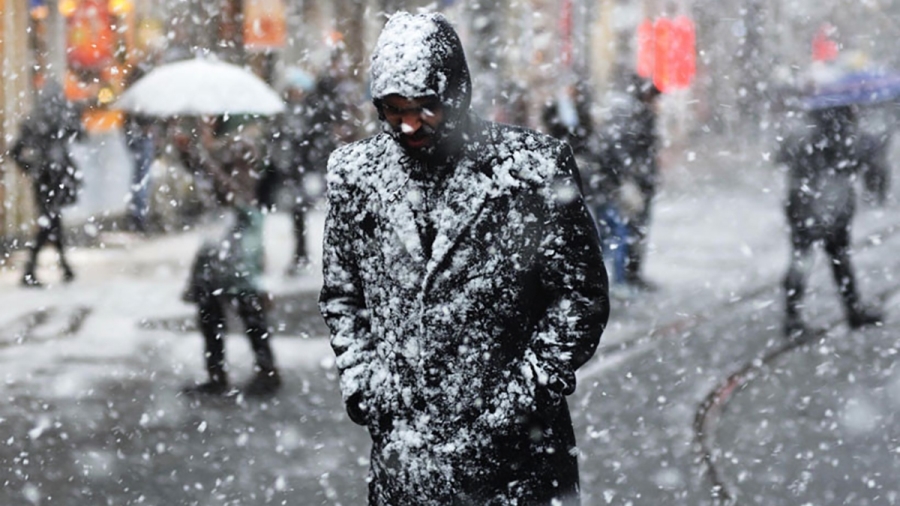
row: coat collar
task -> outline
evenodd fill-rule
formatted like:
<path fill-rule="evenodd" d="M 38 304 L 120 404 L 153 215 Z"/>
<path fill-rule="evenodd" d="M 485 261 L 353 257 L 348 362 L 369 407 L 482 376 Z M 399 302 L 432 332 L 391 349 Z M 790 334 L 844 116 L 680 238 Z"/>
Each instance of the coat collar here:
<path fill-rule="evenodd" d="M 491 147 L 484 141 L 485 135 L 481 132 L 471 138 L 459 160 L 455 163 L 441 193 L 441 197 L 430 204 L 438 210 L 440 219 L 436 225 L 436 234 L 430 258 L 425 258 L 414 215 L 414 199 L 421 197 L 416 190 L 417 185 L 410 179 L 409 166 L 414 162 L 402 152 L 402 148 L 386 135 L 389 146 L 384 155 L 385 162 L 382 166 L 382 183 L 378 191 L 382 201 L 385 218 L 396 234 L 399 241 L 416 263 L 425 266 L 426 281 L 434 277 L 434 272 L 440 268 L 462 238 L 470 232 L 472 223 L 478 218 L 490 196 L 495 194 L 495 184 L 491 177 L 491 157 L 487 152 Z"/>

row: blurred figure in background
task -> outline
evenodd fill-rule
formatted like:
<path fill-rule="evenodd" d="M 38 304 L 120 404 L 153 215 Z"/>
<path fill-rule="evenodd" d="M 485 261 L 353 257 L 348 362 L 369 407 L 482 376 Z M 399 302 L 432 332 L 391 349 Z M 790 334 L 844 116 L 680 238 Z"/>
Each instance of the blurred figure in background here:
<path fill-rule="evenodd" d="M 296 200 L 293 210 L 296 247 L 292 264 L 287 271 L 289 275 L 296 275 L 309 265 L 308 251 L 305 240 L 306 231 L 305 218 L 314 201 L 324 194 L 324 177 L 328 158 L 338 145 L 352 137 L 352 122 L 344 116 L 350 108 L 346 102 L 346 97 L 341 96 L 344 83 L 340 76 L 331 72 L 326 72 L 316 80 L 314 88 L 303 98 L 301 108 L 305 125 L 296 148 L 298 165 L 293 171 L 295 180 L 302 196 Z"/>
<path fill-rule="evenodd" d="M 308 157 L 313 128 L 311 114 L 308 114 L 311 103 L 309 97 L 314 95 L 316 83 L 314 77 L 297 67 L 289 67 L 285 73 L 285 87 L 284 94 L 287 107 L 285 112 L 277 117 L 271 125 L 268 159 L 273 177 L 267 181 L 276 187 L 266 192 L 269 196 L 265 205 L 270 208 L 275 202 L 277 189 L 284 187 L 290 191 L 295 245 L 293 257 L 287 271 L 287 275 L 296 275 L 309 264 L 306 242 L 306 215 L 317 195 L 310 192 L 307 183 L 307 177 L 315 167 L 310 167 Z"/>
<path fill-rule="evenodd" d="M 780 149 L 778 161 L 787 165 L 789 172 L 789 190 L 786 208 L 786 214 L 790 228 L 792 249 L 789 268 L 784 280 L 786 307 L 784 331 L 786 337 L 795 338 L 807 331 L 801 313 L 807 281 L 813 264 L 813 244 L 822 242 L 829 257 L 833 276 L 840 294 L 849 326 L 853 329 L 882 322 L 881 310 L 863 304 L 860 299 L 850 253 L 852 219 L 855 212 L 854 180 L 862 167 L 876 160 L 878 142 L 858 130 L 855 106 L 838 106 L 811 110 L 808 115 L 814 127 L 808 132 L 785 139 Z"/>
<path fill-rule="evenodd" d="M 84 134 L 79 112 L 64 96 L 62 85 L 51 79 L 38 88 L 35 106 L 30 116 L 22 122 L 18 138 L 11 151 L 12 158 L 31 180 L 38 216 L 37 222 L 38 228 L 36 236 L 30 247 L 30 256 L 25 267 L 22 282 L 23 286 L 35 287 L 40 285 L 35 273 L 40 251 L 49 241 L 57 248 L 64 281 L 69 282 L 74 279 L 74 273 L 65 256 L 64 230 L 61 218 L 62 207 L 76 203 L 81 177 L 69 152 L 69 144 Z"/>
<path fill-rule="evenodd" d="M 617 204 L 617 196 L 621 181 L 621 168 L 610 159 L 609 147 L 614 144 L 597 135 L 590 112 L 591 98 L 585 82 L 566 87 L 556 99 L 545 106 L 542 116 L 544 127 L 551 136 L 566 142 L 572 147 L 580 174 L 584 197 L 596 223 L 604 252 L 603 259 L 611 264 L 612 279 L 614 283 L 610 288 L 612 295 L 621 296 L 624 292 L 620 289 L 624 281 L 628 247 L 627 240 L 627 226 Z"/>
<path fill-rule="evenodd" d="M 131 188 L 131 201 L 129 205 L 129 225 L 132 230 L 143 233 L 147 231 L 148 227 L 149 203 L 150 169 L 156 154 L 156 147 L 157 129 L 156 122 L 152 117 L 137 113 L 130 112 L 125 115 L 123 128 L 126 144 L 133 159 L 134 167 Z M 145 64 L 141 63 L 132 67 L 126 86 L 130 86 L 146 74 L 147 69 Z"/>
<path fill-rule="evenodd" d="M 264 265 L 263 223 L 264 215 L 257 197 L 262 165 L 258 144 L 261 140 L 242 133 L 227 141 L 220 160 L 208 160 L 203 167 L 213 181 L 219 201 L 232 209 L 232 224 L 220 241 L 204 244 L 195 258 L 184 299 L 198 305 L 197 322 L 205 341 L 205 355 L 208 378 L 206 382 L 188 387 L 183 391 L 190 395 L 223 395 L 230 391 L 225 358 L 226 308 L 234 308 L 244 325 L 255 357 L 255 376 L 243 391 L 247 396 L 267 396 L 275 393 L 281 384 L 269 341 L 270 333 L 267 320 L 268 296 L 261 288 L 259 281 Z"/>
<path fill-rule="evenodd" d="M 608 270 L 611 274 L 610 294 L 618 298 L 627 298 L 631 296 L 627 281 L 626 269 L 629 249 L 628 217 L 636 214 L 634 195 L 624 195 L 622 167 L 617 158 L 615 143 L 602 134 L 593 141 L 597 144 L 596 155 L 583 163 L 578 162 L 582 170 L 585 198 L 597 223 L 605 260 L 609 265 Z"/>
<path fill-rule="evenodd" d="M 626 89 L 627 99 L 613 107 L 604 135 L 604 142 L 608 143 L 604 153 L 604 163 L 611 164 L 610 171 L 618 175 L 620 209 L 627 224 L 628 248 L 624 271 L 624 280 L 630 287 L 641 290 L 651 290 L 656 287 L 644 278 L 641 272 L 646 251 L 652 204 L 658 182 L 658 161 L 659 143 L 657 131 L 657 102 L 660 92 L 653 83 L 634 74 L 629 79 Z"/>
<path fill-rule="evenodd" d="M 184 169 L 190 191 L 178 201 L 178 211 L 180 218 L 185 224 L 195 222 L 207 211 L 216 206 L 214 196 L 216 189 L 207 167 L 215 163 L 216 152 L 220 150 L 216 132 L 220 127 L 221 118 L 213 117 L 183 117 L 170 120 L 168 127 L 170 138 L 167 140 L 177 162 Z"/>
<path fill-rule="evenodd" d="M 522 83 L 514 80 L 505 81 L 502 85 L 501 95 L 495 117 L 495 121 L 506 124 L 529 127 L 529 112 L 528 91 Z"/>
<path fill-rule="evenodd" d="M 542 119 L 548 134 L 558 139 L 566 142 L 571 146 L 576 157 L 591 157 L 591 143 L 594 133 L 593 121 L 590 114 L 591 100 L 586 83 L 580 82 L 579 83 L 565 87 L 554 100 L 548 103 L 543 110 Z"/>

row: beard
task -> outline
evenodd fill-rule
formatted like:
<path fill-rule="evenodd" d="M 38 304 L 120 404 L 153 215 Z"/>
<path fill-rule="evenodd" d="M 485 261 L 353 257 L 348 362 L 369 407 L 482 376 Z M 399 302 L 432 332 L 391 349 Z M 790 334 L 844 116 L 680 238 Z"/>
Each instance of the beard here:
<path fill-rule="evenodd" d="M 424 124 L 413 134 L 406 134 L 401 131 L 400 127 L 394 128 L 385 122 L 384 127 L 390 135 L 403 149 L 406 154 L 411 158 L 426 165 L 430 165 L 435 163 L 442 158 L 440 153 L 442 152 L 441 145 L 442 136 L 440 130 L 431 126 Z"/>
<path fill-rule="evenodd" d="M 412 135 L 405 134 L 400 131 L 396 131 L 396 138 L 405 151 L 415 158 L 419 158 L 423 156 L 429 156 L 435 152 L 438 144 L 438 133 L 436 129 L 424 124 Z"/>
<path fill-rule="evenodd" d="M 439 167 L 446 166 L 458 157 L 462 146 L 462 130 L 456 122 L 445 122 L 435 128 L 424 124 L 412 135 L 404 134 L 399 127 L 393 128 L 387 122 L 383 123 L 386 130 L 391 136 L 402 148 L 409 157 L 428 167 Z"/>

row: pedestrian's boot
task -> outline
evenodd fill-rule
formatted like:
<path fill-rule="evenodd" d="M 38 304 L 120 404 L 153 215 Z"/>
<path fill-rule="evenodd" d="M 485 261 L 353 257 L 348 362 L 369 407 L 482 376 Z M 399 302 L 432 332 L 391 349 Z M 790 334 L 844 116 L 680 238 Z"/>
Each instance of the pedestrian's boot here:
<path fill-rule="evenodd" d="M 189 386 L 182 390 L 183 393 L 190 396 L 220 396 L 226 394 L 229 390 L 229 386 L 227 376 L 223 365 L 217 364 L 208 364 L 209 379 L 207 382 Z"/>
<path fill-rule="evenodd" d="M 75 279 L 75 275 L 69 264 L 65 260 L 61 260 L 61 267 L 63 272 L 63 276 L 62 278 L 65 283 L 70 283 Z"/>
<path fill-rule="evenodd" d="M 625 279 L 626 284 L 637 291 L 646 292 L 654 292 L 658 290 L 658 286 L 654 283 L 639 275 L 634 274 L 632 275 L 627 275 Z"/>
<path fill-rule="evenodd" d="M 275 366 L 274 357 L 267 338 L 261 338 L 255 340 L 256 376 L 244 387 L 244 394 L 248 397 L 252 397 L 263 398 L 273 396 L 280 388 L 282 383 L 278 372 Z M 253 329 L 262 332 L 261 328 L 255 328 Z"/>
<path fill-rule="evenodd" d="M 310 271 L 311 267 L 311 261 L 307 256 L 303 255 L 304 256 L 296 256 L 286 270 L 286 275 L 292 277 L 298 276 L 302 274 Z"/>
<path fill-rule="evenodd" d="M 801 314 L 802 300 L 804 295 L 805 289 L 802 276 L 798 270 L 792 268 L 786 276 L 783 282 L 785 298 L 785 317 L 783 331 L 784 337 L 790 340 L 796 340 L 810 331 L 803 321 Z"/>
<path fill-rule="evenodd" d="M 883 320 L 883 315 L 880 309 L 875 307 L 863 304 L 860 299 L 854 281 L 852 277 L 847 277 L 845 282 L 840 285 L 842 298 L 849 327 L 852 329 L 857 329 L 866 326 L 880 324 Z"/>
<path fill-rule="evenodd" d="M 784 337 L 790 340 L 795 340 L 806 334 L 808 330 L 806 326 L 798 314 L 795 312 L 788 311 L 784 323 L 783 334 L 784 332 Z"/>
<path fill-rule="evenodd" d="M 254 378 L 248 383 L 244 389 L 244 394 L 249 397 L 263 398 L 273 396 L 280 388 L 282 383 L 278 372 L 274 368 L 269 370 L 259 370 Z"/>
<path fill-rule="evenodd" d="M 862 327 L 880 324 L 883 322 L 883 314 L 878 308 L 863 306 L 858 304 L 848 311 L 848 324 L 851 329 L 858 329 Z"/>
<path fill-rule="evenodd" d="M 21 281 L 22 286 L 27 287 L 42 287 L 41 283 L 37 279 L 35 275 L 35 263 L 34 258 L 27 263 L 23 277 Z"/>
<path fill-rule="evenodd" d="M 22 286 L 32 288 L 40 288 L 42 285 L 36 278 L 33 272 L 26 272 L 21 281 Z"/>

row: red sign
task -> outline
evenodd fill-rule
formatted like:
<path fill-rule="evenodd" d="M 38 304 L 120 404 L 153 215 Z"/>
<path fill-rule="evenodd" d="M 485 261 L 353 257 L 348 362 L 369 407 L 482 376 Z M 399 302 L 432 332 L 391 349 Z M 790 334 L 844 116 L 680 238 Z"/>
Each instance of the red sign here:
<path fill-rule="evenodd" d="M 818 29 L 812 43 L 812 53 L 813 61 L 833 61 L 838 57 L 839 49 L 838 43 L 830 38 L 835 31 L 834 27 L 826 23 Z"/>
<path fill-rule="evenodd" d="M 286 13 L 284 4 L 282 0 L 244 0 L 244 9 L 243 13 L 244 21 L 243 27 L 244 45 L 247 50 L 264 50 L 283 48 L 286 42 Z"/>
<path fill-rule="evenodd" d="M 678 16 L 673 22 L 673 28 L 674 32 L 673 45 L 671 52 L 671 58 L 674 66 L 672 87 L 680 89 L 689 87 L 696 73 L 696 34 L 693 22 L 685 16 Z"/>
<path fill-rule="evenodd" d="M 655 67 L 655 55 L 654 32 L 653 24 L 649 19 L 644 21 L 639 25 L 637 33 L 638 41 L 636 73 L 643 78 L 651 78 Z"/>
<path fill-rule="evenodd" d="M 110 23 L 110 18 L 107 1 L 102 0 L 84 0 L 78 2 L 67 22 L 68 27 L 67 50 L 68 63 L 74 69 L 101 69 L 112 59 L 114 48 L 114 39 Z"/>
<path fill-rule="evenodd" d="M 660 91 L 665 92 L 689 87 L 696 72 L 696 34 L 693 22 L 685 16 L 679 16 L 674 19 L 660 18 L 652 23 L 646 19 L 638 28 L 637 73 L 643 77 L 651 78 Z"/>

